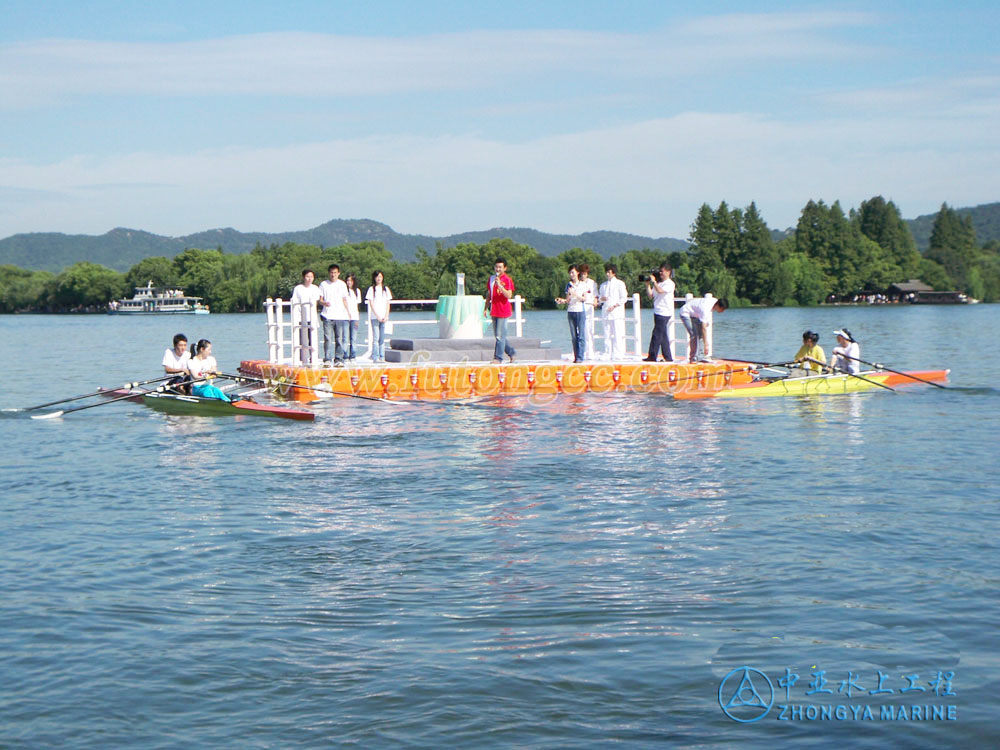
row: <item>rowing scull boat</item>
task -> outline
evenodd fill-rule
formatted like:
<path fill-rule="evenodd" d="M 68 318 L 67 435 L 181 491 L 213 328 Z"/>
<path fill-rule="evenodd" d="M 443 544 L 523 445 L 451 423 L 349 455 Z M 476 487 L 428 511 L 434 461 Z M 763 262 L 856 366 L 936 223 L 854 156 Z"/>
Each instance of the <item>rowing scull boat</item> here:
<path fill-rule="evenodd" d="M 836 373 L 774 379 L 767 379 L 710 390 L 686 389 L 672 393 L 674 399 L 691 400 L 723 398 L 831 395 L 861 392 L 879 389 L 883 386 L 890 388 L 920 384 L 921 380 L 936 383 L 943 383 L 947 381 L 948 370 L 914 371 L 910 373 L 899 373 L 875 370 L 862 372 L 855 375 Z"/>
<path fill-rule="evenodd" d="M 308 421 L 315 420 L 315 413 L 305 410 L 264 404 L 238 399 L 231 402 L 226 402 L 218 399 L 184 395 L 166 392 L 151 392 L 135 389 L 130 400 L 144 404 L 158 411 L 176 415 L 213 416 L 239 416 L 243 415 L 262 416 Z M 129 391 L 118 389 L 105 391 L 102 395 L 115 398 L 130 395 Z"/>

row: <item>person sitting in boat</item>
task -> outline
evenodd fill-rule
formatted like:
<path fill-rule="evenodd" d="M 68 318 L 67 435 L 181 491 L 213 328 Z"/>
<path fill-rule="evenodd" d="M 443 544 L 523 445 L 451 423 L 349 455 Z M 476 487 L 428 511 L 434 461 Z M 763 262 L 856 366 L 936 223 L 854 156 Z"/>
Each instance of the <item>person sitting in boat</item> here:
<path fill-rule="evenodd" d="M 860 369 L 858 359 L 860 355 L 860 346 L 848 329 L 844 328 L 834 331 L 838 344 L 832 351 L 831 367 L 835 370 L 845 371 L 856 375 Z"/>
<path fill-rule="evenodd" d="M 162 362 L 165 374 L 174 376 L 165 385 L 171 389 L 186 393 L 189 391 L 189 374 L 188 365 L 191 355 L 187 349 L 188 340 L 183 333 L 178 333 L 173 338 L 173 347 L 165 350 Z"/>
<path fill-rule="evenodd" d="M 818 344 L 819 334 L 811 330 L 807 330 L 802 335 L 803 344 L 795 355 L 794 361 L 807 371 L 822 372 L 822 366 L 826 364 L 826 358 L 824 350 Z"/>
<path fill-rule="evenodd" d="M 204 398 L 212 398 L 228 402 L 232 401 L 228 395 L 210 382 L 211 377 L 219 375 L 216 361 L 212 353 L 212 346 L 210 341 L 203 339 L 193 346 L 193 354 L 188 363 L 188 370 L 194 382 L 191 387 L 192 395 Z"/>

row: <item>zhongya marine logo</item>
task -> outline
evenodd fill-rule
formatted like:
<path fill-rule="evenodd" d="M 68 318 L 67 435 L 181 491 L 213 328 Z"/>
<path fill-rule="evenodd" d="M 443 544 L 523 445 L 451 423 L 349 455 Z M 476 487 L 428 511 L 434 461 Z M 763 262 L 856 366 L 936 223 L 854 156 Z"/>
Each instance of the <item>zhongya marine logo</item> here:
<path fill-rule="evenodd" d="M 743 723 L 750 723 L 758 721 L 765 717 L 774 703 L 774 691 L 770 679 L 762 671 L 746 666 L 731 670 L 723 679 L 719 686 L 718 700 L 723 712 L 732 720 Z"/>

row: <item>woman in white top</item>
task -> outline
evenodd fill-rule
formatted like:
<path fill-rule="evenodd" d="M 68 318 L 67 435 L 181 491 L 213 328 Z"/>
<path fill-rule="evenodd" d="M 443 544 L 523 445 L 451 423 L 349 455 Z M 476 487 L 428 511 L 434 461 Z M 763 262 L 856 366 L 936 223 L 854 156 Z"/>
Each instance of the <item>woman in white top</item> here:
<path fill-rule="evenodd" d="M 392 295 L 390 289 L 384 285 L 384 275 L 379 269 L 372 273 L 372 285 L 367 291 L 365 298 L 373 337 L 372 356 L 372 362 L 384 361 L 384 339 L 385 325 L 388 319 Z"/>
<path fill-rule="evenodd" d="M 348 311 L 349 320 L 348 347 L 347 358 L 352 361 L 356 359 L 356 344 L 359 327 L 359 305 L 361 301 L 360 291 L 357 287 L 356 277 L 354 273 L 348 273 L 345 279 L 348 292 L 346 300 Z"/>
<path fill-rule="evenodd" d="M 192 386 L 192 395 L 205 398 L 213 398 L 228 402 L 232 401 L 224 392 L 206 380 L 219 374 L 216 361 L 212 353 L 211 341 L 201 339 L 193 347 L 193 355 L 188 362 L 188 369 L 194 382 Z"/>
<path fill-rule="evenodd" d="M 844 328 L 833 332 L 837 338 L 838 346 L 832 350 L 831 367 L 835 370 L 840 370 L 855 374 L 860 370 L 858 359 L 860 355 L 860 347 L 848 329 Z"/>

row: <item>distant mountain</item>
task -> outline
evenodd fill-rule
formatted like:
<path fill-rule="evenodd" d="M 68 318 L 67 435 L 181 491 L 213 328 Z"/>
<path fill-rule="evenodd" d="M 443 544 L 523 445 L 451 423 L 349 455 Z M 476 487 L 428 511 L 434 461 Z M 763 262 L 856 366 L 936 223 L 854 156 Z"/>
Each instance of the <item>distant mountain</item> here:
<path fill-rule="evenodd" d="M 1000 201 L 969 208 L 955 208 L 956 213 L 963 216 L 968 215 L 972 216 L 972 221 L 978 243 L 982 245 L 992 240 L 1000 240 Z M 907 221 L 914 236 L 918 248 L 922 253 L 928 249 L 934 222 L 937 212 L 933 214 L 923 215 Z"/>
<path fill-rule="evenodd" d="M 432 253 L 438 242 L 448 247 L 463 242 L 484 243 L 493 238 L 508 238 L 518 243 L 530 245 L 548 257 L 576 247 L 590 248 L 606 258 L 633 249 L 653 248 L 668 251 L 682 250 L 689 245 L 685 241 L 668 237 L 654 238 L 608 231 L 591 232 L 578 235 L 558 235 L 527 228 L 498 228 L 439 237 L 396 233 L 390 226 L 371 220 L 333 220 L 312 229 L 280 233 L 243 233 L 231 228 L 209 230 L 182 237 L 166 237 L 136 230 L 118 228 L 100 236 L 47 233 L 17 234 L 0 241 L 0 264 L 11 264 L 22 268 L 57 272 L 78 261 L 90 261 L 121 271 L 127 270 L 143 258 L 155 256 L 173 257 L 188 248 L 213 249 L 219 247 L 230 253 L 246 253 L 259 243 L 264 246 L 289 242 L 326 247 L 368 241 L 380 241 L 398 260 L 413 261 L 419 246 Z"/>

